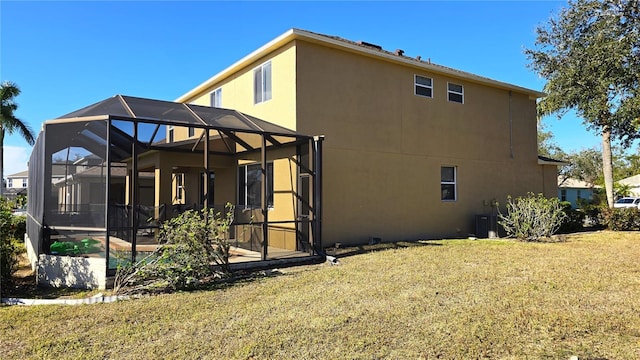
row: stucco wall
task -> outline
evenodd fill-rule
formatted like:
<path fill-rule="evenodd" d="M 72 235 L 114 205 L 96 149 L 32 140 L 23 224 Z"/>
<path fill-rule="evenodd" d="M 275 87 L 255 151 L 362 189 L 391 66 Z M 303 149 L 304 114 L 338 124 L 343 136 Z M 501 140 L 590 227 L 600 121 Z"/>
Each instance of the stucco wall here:
<path fill-rule="evenodd" d="M 218 87 L 222 87 L 222 107 L 235 109 L 306 134 L 325 135 L 323 172 L 323 245 L 336 243 L 353 244 L 367 242 L 370 236 L 381 237 L 384 241 L 444 237 L 465 237 L 475 231 L 475 215 L 495 212 L 491 205 L 496 201 L 503 205 L 509 195 L 517 196 L 532 192 L 555 196 L 555 171 L 549 166 L 545 168 L 537 163 L 535 100 L 527 94 L 489 86 L 396 63 L 315 44 L 301 40 L 295 40 L 215 85 L 191 102 L 206 105 L 210 104 L 209 93 Z M 272 60 L 273 98 L 261 104 L 253 105 L 253 68 L 268 60 Z M 441 166 L 454 166 L 457 170 L 457 200 L 452 202 L 441 201 L 440 176 Z M 433 78 L 434 90 L 432 99 L 414 95 L 414 78 L 415 74 Z M 447 101 L 447 82 L 464 85 L 464 105 Z M 276 168 L 276 177 L 283 174 Z"/>
<path fill-rule="evenodd" d="M 324 243 L 362 243 L 372 236 L 393 240 L 461 236 L 474 232 L 474 215 L 493 211 L 490 205 L 494 199 L 503 204 L 508 196 L 543 191 L 543 169 L 537 163 L 535 101 L 527 95 L 499 89 L 376 59 L 299 41 L 297 45 L 297 131 L 309 134 L 326 134 L 324 159 Z M 443 202 L 440 197 L 440 166 L 456 166 L 458 199 L 454 202 Z M 431 77 L 434 84 L 433 99 L 414 95 L 414 74 Z M 447 81 L 464 85 L 464 105 L 447 101 Z"/>

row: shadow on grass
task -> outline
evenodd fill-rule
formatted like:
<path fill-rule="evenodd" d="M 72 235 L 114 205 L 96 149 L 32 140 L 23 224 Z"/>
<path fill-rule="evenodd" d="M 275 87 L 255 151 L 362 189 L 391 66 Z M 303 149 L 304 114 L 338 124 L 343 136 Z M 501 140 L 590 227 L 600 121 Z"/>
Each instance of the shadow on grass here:
<path fill-rule="evenodd" d="M 326 253 L 337 258 L 342 258 L 367 253 L 372 252 L 415 247 L 430 246 L 442 246 L 442 244 L 426 240 L 421 240 L 419 241 L 405 241 L 385 243 L 381 243 L 348 247 L 332 248 L 326 249 Z"/>

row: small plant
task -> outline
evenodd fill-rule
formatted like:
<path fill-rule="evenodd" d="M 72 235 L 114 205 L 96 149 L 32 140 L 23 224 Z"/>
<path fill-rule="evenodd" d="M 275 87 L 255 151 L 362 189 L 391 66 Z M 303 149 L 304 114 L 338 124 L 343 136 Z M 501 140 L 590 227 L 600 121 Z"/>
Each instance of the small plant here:
<path fill-rule="evenodd" d="M 162 224 L 159 235 L 161 245 L 151 254 L 136 263 L 130 264 L 124 263 L 118 266 L 114 286 L 114 293 L 128 293 L 163 292 L 195 288 L 202 284 L 224 277 L 228 274 L 229 249 L 228 230 L 233 220 L 234 208 L 231 204 L 227 204 L 225 217 L 211 209 L 199 211 L 189 210 L 184 212 Z"/>
<path fill-rule="evenodd" d="M 523 241 L 536 241 L 542 238 L 549 237 L 557 232 L 566 216 L 557 198 L 547 198 L 540 194 L 536 195 L 528 192 L 527 196 L 519 197 L 515 199 L 509 197 L 507 201 L 507 215 L 500 213 L 498 222 L 506 232 L 509 237 L 514 237 Z"/>

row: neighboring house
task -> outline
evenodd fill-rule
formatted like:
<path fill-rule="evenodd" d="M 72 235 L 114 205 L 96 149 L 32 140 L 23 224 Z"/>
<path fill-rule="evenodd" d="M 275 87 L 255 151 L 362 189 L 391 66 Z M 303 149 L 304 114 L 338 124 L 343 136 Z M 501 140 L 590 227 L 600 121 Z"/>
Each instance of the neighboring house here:
<path fill-rule="evenodd" d="M 578 208 L 579 206 L 578 200 L 585 200 L 587 201 L 592 199 L 594 187 L 593 185 L 581 180 L 570 178 L 565 178 L 561 176 L 558 176 L 558 198 L 562 201 L 566 201 L 571 203 L 572 208 Z"/>
<path fill-rule="evenodd" d="M 6 189 L 26 189 L 28 186 L 28 170 L 24 171 L 13 174 L 6 176 Z"/>
<path fill-rule="evenodd" d="M 16 196 L 21 195 L 28 195 L 28 186 L 29 170 L 24 171 L 9 175 L 7 176 L 5 192 L 2 194 L 6 197 L 10 199 L 15 199 Z M 57 181 L 61 180 L 64 176 L 64 166 L 58 166 L 61 164 L 55 164 L 52 168 L 52 180 Z"/>
<path fill-rule="evenodd" d="M 630 192 L 630 196 L 639 197 L 640 197 L 640 173 L 639 175 L 635 175 L 618 181 L 618 183 L 624 185 L 628 185 L 629 187 Z"/>
<path fill-rule="evenodd" d="M 356 42 L 293 28 L 271 41 L 178 98 L 178 102 L 235 109 L 302 133 L 325 135 L 323 158 L 323 245 L 365 243 L 374 237 L 384 241 L 452 237 L 464 237 L 475 232 L 475 215 L 495 213 L 494 203 L 504 204 L 508 196 L 517 196 L 532 192 L 552 197 L 557 195 L 557 167 L 561 162 L 537 156 L 536 101 L 543 93 L 435 64 L 426 59 L 406 56 L 401 49 L 391 52 L 366 42 Z M 190 128 L 167 128 L 167 140 L 174 141 L 197 138 L 201 133 Z M 289 178 L 286 165 L 275 163 L 273 181 Z M 269 205 L 275 215 L 290 198 L 283 197 Z M 238 204 L 244 203 L 243 194 L 242 172 L 239 177 Z"/>

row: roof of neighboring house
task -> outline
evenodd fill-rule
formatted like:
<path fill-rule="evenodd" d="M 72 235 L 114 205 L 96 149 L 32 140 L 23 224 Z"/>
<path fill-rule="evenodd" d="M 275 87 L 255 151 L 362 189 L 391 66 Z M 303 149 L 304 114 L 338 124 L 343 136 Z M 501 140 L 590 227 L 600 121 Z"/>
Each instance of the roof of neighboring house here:
<path fill-rule="evenodd" d="M 6 176 L 6 178 L 17 178 L 28 177 L 28 170 L 24 170 L 26 171 L 23 171 L 9 175 Z"/>
<path fill-rule="evenodd" d="M 589 189 L 596 188 L 599 186 L 595 186 L 587 182 L 577 179 L 571 178 L 567 178 L 563 176 L 558 176 L 558 187 L 561 188 L 568 188 L 585 189 Z"/>
<path fill-rule="evenodd" d="M 356 42 L 335 36 L 325 35 L 295 28 L 289 30 L 225 69 L 178 98 L 176 102 L 184 102 L 200 95 L 213 85 L 221 81 L 260 58 L 294 40 L 302 40 L 363 55 L 422 69 L 430 72 L 447 75 L 473 82 L 526 94 L 531 97 L 538 98 L 546 96 L 544 93 L 470 73 L 431 63 L 430 58 L 425 61 L 418 57 L 413 58 L 404 55 L 404 51 L 399 49 L 394 52 L 387 51 L 376 45 L 361 41 Z"/>
<path fill-rule="evenodd" d="M 640 174 L 639 174 L 637 175 L 636 175 L 619 180 L 618 183 L 633 186 L 631 187 L 636 187 L 640 186 Z"/>

